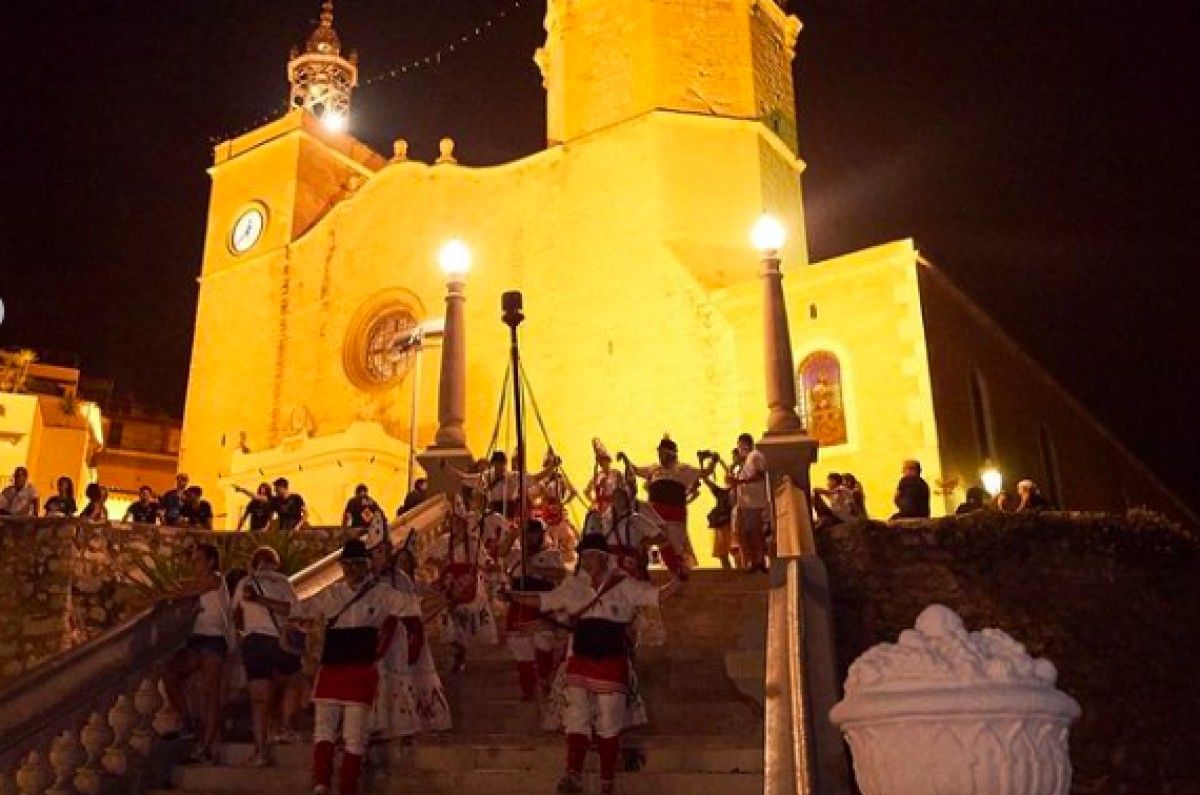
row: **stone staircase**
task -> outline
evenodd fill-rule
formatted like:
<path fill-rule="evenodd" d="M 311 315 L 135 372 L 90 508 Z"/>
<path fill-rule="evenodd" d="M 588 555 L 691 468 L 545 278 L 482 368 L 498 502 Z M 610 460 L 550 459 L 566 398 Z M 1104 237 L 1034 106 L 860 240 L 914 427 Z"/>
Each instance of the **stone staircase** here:
<path fill-rule="evenodd" d="M 640 761 L 639 769 L 620 774 L 618 790 L 631 795 L 689 795 L 696 793 L 759 795 L 763 792 L 763 724 L 761 707 L 730 679 L 726 658 L 766 623 L 767 578 L 738 572 L 697 571 L 683 592 L 663 607 L 669 645 L 640 651 L 637 668 L 652 722 L 625 735 L 626 757 Z M 381 795 L 511 795 L 552 791 L 564 764 L 565 749 L 561 734 L 542 731 L 537 704 L 519 702 L 515 670 L 501 647 L 474 651 L 466 672 L 458 676 L 443 675 L 454 708 L 455 730 L 441 735 L 419 735 L 414 746 L 391 744 L 371 750 L 365 792 Z M 252 750 L 248 745 L 230 743 L 222 749 L 223 766 L 177 766 L 172 773 L 173 790 L 157 790 L 151 795 L 247 793 L 297 794 L 310 792 L 310 745 L 277 746 L 275 766 L 264 770 L 237 766 Z M 598 792 L 595 754 L 589 754 L 588 792 Z"/>

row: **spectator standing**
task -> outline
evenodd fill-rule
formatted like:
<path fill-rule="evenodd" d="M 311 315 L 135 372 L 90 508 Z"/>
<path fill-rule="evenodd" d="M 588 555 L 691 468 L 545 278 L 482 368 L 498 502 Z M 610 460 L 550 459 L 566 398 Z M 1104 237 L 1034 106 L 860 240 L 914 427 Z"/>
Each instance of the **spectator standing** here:
<path fill-rule="evenodd" d="M 967 489 L 964 502 L 957 507 L 955 511 L 955 515 L 965 515 L 982 511 L 986 509 L 988 505 L 988 497 L 986 492 L 982 487 L 975 486 Z"/>
<path fill-rule="evenodd" d="M 260 483 L 255 493 L 251 495 L 250 501 L 246 506 L 239 521 L 237 529 L 240 532 L 248 521 L 250 532 L 264 531 L 268 526 L 274 514 L 274 507 L 272 501 L 272 491 L 269 483 Z"/>
<path fill-rule="evenodd" d="M 998 511 L 1002 513 L 1015 513 L 1019 506 L 1019 501 L 1018 497 L 1004 490 L 1000 490 L 993 499 L 993 507 Z"/>
<path fill-rule="evenodd" d="M 813 488 L 813 509 L 817 517 L 817 529 L 822 529 L 853 521 L 858 517 L 853 491 L 845 485 L 845 476 L 839 473 L 832 472 L 827 475 L 825 488 Z"/>
<path fill-rule="evenodd" d="M 1018 492 L 1019 504 L 1016 508 L 1017 512 L 1027 512 L 1053 510 L 1054 506 L 1040 491 L 1035 482 L 1029 479 L 1023 479 L 1018 484 Z"/>
<path fill-rule="evenodd" d="M 96 522 L 102 522 L 107 521 L 109 517 L 106 505 L 107 493 L 98 483 L 90 483 L 85 490 L 85 497 L 89 500 L 80 514 L 80 518 L 85 521 Z"/>
<path fill-rule="evenodd" d="M 162 523 L 167 526 L 178 526 L 180 513 L 186 500 L 186 490 L 189 484 L 189 476 L 185 473 L 177 473 L 176 478 L 176 487 L 164 493 L 160 501 L 162 512 Z"/>
<path fill-rule="evenodd" d="M 865 501 L 865 491 L 860 481 L 851 472 L 843 473 L 843 484 L 850 491 L 854 508 L 854 515 L 856 519 L 867 519 L 868 517 Z"/>
<path fill-rule="evenodd" d="M 274 481 L 275 496 L 272 500 L 274 512 L 278 517 L 281 532 L 293 532 L 307 521 L 307 510 L 305 502 L 300 494 L 291 492 L 289 481 L 281 476 Z"/>
<path fill-rule="evenodd" d="M 149 486 L 144 485 L 139 488 L 139 498 L 129 506 L 122 520 L 145 524 L 153 524 L 157 522 L 161 506 L 153 499 L 153 491 Z"/>
<path fill-rule="evenodd" d="M 921 476 L 921 464 L 916 460 L 907 460 L 903 463 L 901 475 L 893 501 L 898 511 L 890 518 L 894 519 L 917 518 L 927 518 L 931 516 L 930 501 L 930 490 L 928 484 Z"/>
<path fill-rule="evenodd" d="M 362 529 L 370 527 L 383 515 L 383 510 L 375 500 L 369 496 L 369 490 L 366 484 L 357 484 L 355 491 L 355 496 L 348 501 L 344 509 L 341 526 Z"/>
<path fill-rule="evenodd" d="M 249 575 L 239 582 L 232 597 L 233 620 L 245 636 L 241 644 L 241 656 L 246 672 L 250 696 L 255 752 L 245 763 L 251 766 L 264 767 L 270 764 L 268 745 L 269 711 L 272 704 L 278 700 L 281 704 L 280 731 L 274 739 L 278 742 L 295 743 L 300 739 L 294 728 L 295 716 L 299 709 L 301 693 L 299 675 L 301 668 L 301 657 L 283 648 L 284 623 L 268 605 L 273 604 L 279 612 L 289 613 L 297 607 L 298 599 L 290 582 L 279 570 L 281 563 L 278 552 L 270 546 L 262 546 L 251 555 Z"/>
<path fill-rule="evenodd" d="M 37 490 L 29 480 L 28 468 L 20 465 L 14 469 L 12 480 L 12 484 L 0 491 L 0 515 L 6 515 L 16 517 L 36 517 L 39 512 L 39 496 Z"/>
<path fill-rule="evenodd" d="M 712 474 L 704 476 L 703 481 L 714 498 L 714 505 L 707 515 L 707 524 L 714 534 L 712 555 L 721 563 L 723 569 L 733 569 L 730 557 L 734 553 L 732 540 L 733 500 L 732 488 L 722 487 L 716 483 Z"/>
<path fill-rule="evenodd" d="M 413 488 L 406 496 L 401 507 L 397 513 L 398 517 L 416 508 L 429 497 L 428 488 L 428 482 L 426 478 L 417 478 L 413 483 Z"/>
<path fill-rule="evenodd" d="M 737 529 L 749 572 L 767 573 L 766 558 L 767 515 L 768 501 L 765 456 L 756 448 L 753 437 L 746 432 L 738 437 L 737 447 L 742 459 L 741 467 L 737 475 L 730 479 L 736 484 Z"/>
<path fill-rule="evenodd" d="M 192 754 L 193 761 L 210 763 L 214 761 L 212 748 L 217 738 L 223 701 L 221 697 L 222 673 L 233 639 L 230 598 L 225 579 L 221 576 L 219 551 L 212 544 L 201 544 L 191 552 L 191 575 L 169 598 L 199 596 L 198 609 L 187 645 L 168 665 L 164 677 L 164 688 L 168 701 L 182 719 L 188 732 L 200 727 L 202 733 Z M 200 678 L 200 716 L 198 721 L 191 716 L 185 692 L 186 680 L 197 674 Z"/>
<path fill-rule="evenodd" d="M 72 479 L 66 476 L 60 476 L 56 482 L 56 494 L 48 499 L 44 505 L 45 515 L 49 517 L 70 517 L 75 515 L 78 510 L 74 492 L 74 485 Z"/>
<path fill-rule="evenodd" d="M 185 492 L 185 500 L 179 515 L 179 526 L 198 527 L 207 530 L 211 530 L 213 526 L 213 511 L 210 503 L 206 500 L 202 499 L 203 491 L 200 486 L 189 486 Z"/>

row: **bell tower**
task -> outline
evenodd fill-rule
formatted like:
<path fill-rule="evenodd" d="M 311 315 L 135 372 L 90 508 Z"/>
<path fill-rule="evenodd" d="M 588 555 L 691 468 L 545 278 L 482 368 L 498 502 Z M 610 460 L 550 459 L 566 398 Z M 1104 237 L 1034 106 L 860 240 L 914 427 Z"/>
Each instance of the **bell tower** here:
<path fill-rule="evenodd" d="M 547 92 L 548 141 L 552 144 L 565 143 L 656 110 L 757 121 L 769 127 L 793 152 L 797 151 L 795 97 L 791 68 L 801 22 L 784 11 L 777 0 L 548 0 L 545 46 L 535 54 Z"/>
<path fill-rule="evenodd" d="M 351 51 L 346 58 L 342 56 L 342 43 L 333 25 L 333 0 L 325 0 L 322 5 L 319 24 L 306 41 L 303 51 L 293 48 L 288 65 L 288 76 L 290 84 L 290 107 L 306 109 L 320 120 L 332 132 L 342 132 L 348 128 L 352 92 L 358 81 L 357 53 Z"/>

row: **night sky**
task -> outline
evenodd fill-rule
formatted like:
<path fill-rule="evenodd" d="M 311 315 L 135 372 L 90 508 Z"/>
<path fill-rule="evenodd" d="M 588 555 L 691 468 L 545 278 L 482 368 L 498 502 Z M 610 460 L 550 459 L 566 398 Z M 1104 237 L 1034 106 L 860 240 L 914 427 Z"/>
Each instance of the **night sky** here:
<path fill-rule="evenodd" d="M 1189 391 L 1200 332 L 1196 267 L 1200 241 L 1197 207 L 1197 12 L 1194 3 L 1071 2 L 792 0 L 805 25 L 798 48 L 797 76 L 809 235 L 814 260 L 908 236 L 1190 503 L 1200 505 L 1200 462 Z M 9 5 L 4 11 L 9 69 L 4 96 L 4 228 L 0 252 L 1 346 L 25 346 L 77 359 L 87 374 L 113 378 L 145 401 L 177 414 L 182 411 L 207 202 L 211 141 L 244 131 L 285 103 L 287 54 L 315 25 L 319 0 L 55 0 Z M 540 41 L 544 0 L 526 0 L 482 40 L 458 48 L 438 65 L 358 91 L 353 133 L 386 154 L 397 135 L 411 140 L 413 157 L 432 160 L 440 136 L 454 136 L 462 163 L 490 165 L 538 150 L 543 142 L 543 94 L 531 54 Z M 512 5 L 512 0 L 339 0 L 336 25 L 346 45 L 359 50 L 364 78 L 429 54 Z"/>

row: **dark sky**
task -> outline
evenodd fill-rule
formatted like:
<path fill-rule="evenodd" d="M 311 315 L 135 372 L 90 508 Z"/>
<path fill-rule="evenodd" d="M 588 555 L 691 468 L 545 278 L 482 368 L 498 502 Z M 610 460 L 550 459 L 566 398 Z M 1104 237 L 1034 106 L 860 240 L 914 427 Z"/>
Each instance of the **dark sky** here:
<path fill-rule="evenodd" d="M 1195 3 L 965 0 L 792 0 L 805 25 L 798 48 L 797 73 L 809 235 L 814 259 L 908 235 L 1060 380 L 1195 506 L 1200 503 L 1200 463 L 1190 390 L 1200 333 L 1197 123 L 1200 25 Z M 283 105 L 287 53 L 315 24 L 318 0 L 53 0 L 9 5 L 4 14 L 8 76 L 3 93 L 4 223 L 0 292 L 8 313 L 0 328 L 0 344 L 74 353 L 87 373 L 115 378 L 144 399 L 177 413 L 182 407 L 207 199 L 210 138 L 238 133 Z M 439 136 L 452 135 L 463 163 L 490 164 L 535 151 L 543 139 L 542 92 L 531 54 L 540 41 L 544 0 L 526 0 L 485 39 L 457 50 L 435 67 L 359 91 L 354 133 L 387 154 L 394 136 L 408 137 L 416 157 L 431 159 Z M 359 50 L 364 77 L 429 53 L 510 5 L 513 0 L 339 0 L 336 23 L 345 43 Z"/>

